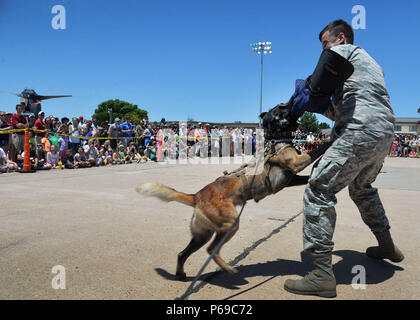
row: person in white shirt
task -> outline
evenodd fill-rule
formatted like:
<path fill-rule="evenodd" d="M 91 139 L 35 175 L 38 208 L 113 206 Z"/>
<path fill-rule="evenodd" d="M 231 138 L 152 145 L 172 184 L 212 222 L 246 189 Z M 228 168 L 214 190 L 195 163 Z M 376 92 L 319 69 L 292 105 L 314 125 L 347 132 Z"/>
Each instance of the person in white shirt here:
<path fill-rule="evenodd" d="M 69 148 L 74 151 L 78 151 L 77 150 L 80 145 L 80 138 L 77 137 L 80 136 L 79 129 L 79 121 L 75 116 L 72 120 L 72 124 L 69 125 L 69 135 L 70 133 L 69 142 Z"/>
<path fill-rule="evenodd" d="M 308 142 L 311 143 L 312 143 L 315 139 L 312 132 L 311 131 L 307 137 Z"/>

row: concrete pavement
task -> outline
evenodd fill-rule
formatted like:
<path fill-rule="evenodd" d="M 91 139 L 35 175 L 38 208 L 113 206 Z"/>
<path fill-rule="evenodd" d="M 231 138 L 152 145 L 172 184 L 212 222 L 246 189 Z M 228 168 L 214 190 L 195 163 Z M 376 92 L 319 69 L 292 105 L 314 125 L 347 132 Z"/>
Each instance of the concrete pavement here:
<path fill-rule="evenodd" d="M 185 248 L 190 239 L 189 226 L 193 208 L 177 203 L 165 203 L 153 198 L 143 198 L 135 192 L 135 187 L 142 182 L 159 182 L 188 193 L 194 193 L 221 175 L 223 171 L 238 168 L 235 164 L 213 165 L 164 165 L 148 163 L 74 170 L 53 170 L 27 174 L 0 174 L 0 191 L 2 195 L 0 214 L 0 299 L 175 299 L 183 294 L 208 256 L 204 248 L 192 255 L 184 267 L 188 277 L 184 283 L 174 279 L 177 253 Z M 405 255 L 405 260 L 398 264 L 370 259 L 363 254 L 367 246 L 376 245 L 375 238 L 364 224 L 346 189 L 338 194 L 337 217 L 333 263 L 338 285 L 338 299 L 420 299 L 420 258 L 419 208 L 420 188 L 420 159 L 387 158 L 375 185 L 380 188 L 380 194 L 390 221 L 393 238 Z M 190 299 L 318 299 L 314 297 L 296 296 L 283 290 L 284 279 L 302 276 L 311 270 L 311 264 L 306 255 L 302 253 L 302 197 L 304 186 L 289 187 L 259 202 L 248 202 L 243 213 L 238 234 L 222 248 L 221 255 L 240 271 L 234 276 L 219 272 L 216 264 L 211 262 L 196 285 Z M 65 267 L 66 289 L 52 289 L 53 274 L 52 268 L 58 265 Z M 362 275 L 363 269 L 366 273 L 366 287 L 358 290 L 352 287 L 353 278 Z M 309 174 L 309 167 L 301 174 Z"/>

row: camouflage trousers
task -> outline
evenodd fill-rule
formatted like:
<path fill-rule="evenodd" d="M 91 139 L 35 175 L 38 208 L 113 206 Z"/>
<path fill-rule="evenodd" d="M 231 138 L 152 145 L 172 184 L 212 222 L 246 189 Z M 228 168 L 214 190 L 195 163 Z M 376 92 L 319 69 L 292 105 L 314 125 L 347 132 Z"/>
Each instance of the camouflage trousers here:
<path fill-rule="evenodd" d="M 362 218 L 366 225 L 374 232 L 381 232 L 390 228 L 385 212 L 376 188 L 371 185 L 375 180 L 381 168 L 392 143 L 393 135 L 379 132 L 368 132 L 347 129 L 337 138 L 323 156 L 313 167 L 312 172 L 304 193 L 303 249 L 315 253 L 328 253 L 332 252 L 334 244 L 332 240 L 336 221 L 336 212 L 334 207 L 337 203 L 336 194 L 345 187 L 349 186 L 349 195 L 359 209 Z"/>

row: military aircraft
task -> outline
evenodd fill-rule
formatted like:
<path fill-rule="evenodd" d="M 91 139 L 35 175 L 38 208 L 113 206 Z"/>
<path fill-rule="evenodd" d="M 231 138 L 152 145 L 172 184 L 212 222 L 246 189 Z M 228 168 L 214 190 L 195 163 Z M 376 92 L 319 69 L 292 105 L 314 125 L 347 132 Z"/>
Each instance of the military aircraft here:
<path fill-rule="evenodd" d="M 0 92 L 4 93 L 8 93 L 20 97 L 20 102 L 25 105 L 25 109 L 23 113 L 24 116 L 29 116 L 32 114 L 34 115 L 36 120 L 38 118 L 38 114 L 41 110 L 41 101 L 48 99 L 66 97 L 71 97 L 71 95 L 57 95 L 49 96 L 39 95 L 32 89 L 24 89 L 20 94 L 6 91 L 0 91 Z"/>

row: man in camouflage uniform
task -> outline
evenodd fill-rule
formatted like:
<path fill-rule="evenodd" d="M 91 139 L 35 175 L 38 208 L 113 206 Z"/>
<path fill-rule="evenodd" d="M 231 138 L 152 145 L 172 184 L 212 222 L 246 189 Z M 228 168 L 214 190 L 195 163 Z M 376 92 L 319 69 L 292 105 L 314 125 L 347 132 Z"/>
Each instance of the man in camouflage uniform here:
<path fill-rule="evenodd" d="M 393 137 L 394 115 L 385 83 L 383 71 L 377 63 L 364 49 L 353 45 L 353 29 L 341 19 L 331 23 L 321 31 L 319 38 L 322 43 L 324 51 L 330 49 L 349 61 L 355 70 L 347 79 L 334 89 L 332 96 L 314 97 L 311 86 L 306 82 L 297 80 L 289 117 L 295 120 L 306 111 L 321 113 L 335 121 L 332 136 L 333 143 L 323 156 L 314 166 L 304 194 L 303 241 L 304 250 L 310 251 L 315 270 L 303 278 L 296 280 L 286 280 L 284 287 L 287 291 L 298 294 L 305 294 L 332 297 L 336 297 L 336 284 L 331 261 L 334 243 L 332 239 L 336 221 L 335 205 L 337 200 L 335 195 L 348 185 L 350 196 L 357 206 L 363 220 L 377 238 L 379 246 L 367 248 L 366 253 L 369 257 L 380 259 L 387 258 L 394 262 L 401 262 L 404 257 L 400 250 L 394 245 L 389 231 L 390 226 L 376 188 L 371 185 L 375 180 L 392 143 Z"/>

